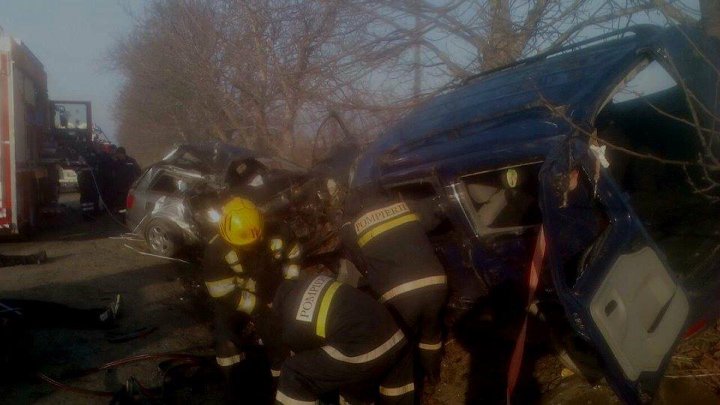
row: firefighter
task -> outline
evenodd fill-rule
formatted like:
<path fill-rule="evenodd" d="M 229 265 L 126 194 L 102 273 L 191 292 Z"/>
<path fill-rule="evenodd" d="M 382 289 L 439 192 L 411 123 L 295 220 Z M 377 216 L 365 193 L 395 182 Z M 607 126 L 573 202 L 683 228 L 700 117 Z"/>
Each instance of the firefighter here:
<path fill-rule="evenodd" d="M 294 239 L 282 222 L 264 224 L 261 213 L 251 201 L 237 197 L 224 204 L 218 223 L 220 232 L 211 238 L 205 250 L 203 262 L 203 275 L 208 292 L 215 302 L 216 360 L 229 379 L 234 366 L 243 360 L 243 355 L 237 347 L 243 343 L 238 340 L 238 334 L 249 319 L 253 319 L 270 358 L 273 376 L 277 377 L 283 353 L 279 334 L 273 331 L 273 325 L 268 322 L 269 306 L 272 302 L 276 289 L 284 279 L 297 278 L 300 269 L 301 247 Z"/>
<path fill-rule="evenodd" d="M 5 267 L 21 265 L 37 264 L 41 264 L 47 261 L 47 255 L 44 250 L 37 253 L 26 255 L 8 255 L 0 254 L 0 267 Z"/>
<path fill-rule="evenodd" d="M 315 403 L 327 394 L 339 392 L 342 403 L 360 404 L 373 402 L 380 395 L 381 403 L 412 404 L 414 400 L 412 353 L 407 346 L 405 337 L 388 311 L 370 296 L 324 275 L 316 275 L 302 279 L 285 281 L 278 290 L 272 307 L 281 324 L 284 343 L 292 349 L 294 355 L 286 360 L 282 366 L 276 398 L 276 403 L 288 405 Z"/>
<path fill-rule="evenodd" d="M 100 196 L 98 186 L 98 156 L 94 149 L 90 148 L 83 156 L 84 165 L 80 166 L 76 171 L 77 173 L 78 187 L 80 195 L 80 202 L 82 215 L 85 220 L 91 220 L 99 212 L 100 206 Z"/>
<path fill-rule="evenodd" d="M 125 200 L 130 189 L 135 180 L 141 175 L 141 168 L 135 159 L 127 155 L 125 148 L 118 147 L 113 157 L 113 162 L 111 163 L 113 179 L 114 184 L 112 186 L 113 190 L 112 207 L 113 210 L 122 210 L 125 206 Z"/>
<path fill-rule="evenodd" d="M 436 225 L 434 214 L 435 201 L 408 201 L 388 195 L 376 188 L 368 187 L 351 192 L 346 199 L 344 210 L 345 221 L 340 230 L 343 243 L 352 254 L 353 258 L 364 266 L 367 273 L 368 284 L 381 302 L 389 307 L 417 347 L 419 361 L 425 376 L 432 384 L 438 380 L 442 345 L 442 329 L 441 314 L 447 294 L 447 280 L 443 267 L 436 256 L 426 233 Z"/>
<path fill-rule="evenodd" d="M 114 145 L 108 144 L 95 143 L 94 145 L 97 162 L 96 179 L 101 198 L 104 205 L 108 210 L 113 203 L 114 196 L 112 192 L 113 180 L 113 166 L 116 147 Z"/>

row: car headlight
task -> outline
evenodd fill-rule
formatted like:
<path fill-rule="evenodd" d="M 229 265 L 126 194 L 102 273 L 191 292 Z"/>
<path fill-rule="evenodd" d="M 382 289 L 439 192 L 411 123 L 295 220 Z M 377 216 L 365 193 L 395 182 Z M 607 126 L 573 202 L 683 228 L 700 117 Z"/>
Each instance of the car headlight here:
<path fill-rule="evenodd" d="M 219 223 L 219 222 L 221 218 L 221 214 L 215 209 L 209 209 L 207 212 L 207 216 L 209 221 L 213 223 Z"/>

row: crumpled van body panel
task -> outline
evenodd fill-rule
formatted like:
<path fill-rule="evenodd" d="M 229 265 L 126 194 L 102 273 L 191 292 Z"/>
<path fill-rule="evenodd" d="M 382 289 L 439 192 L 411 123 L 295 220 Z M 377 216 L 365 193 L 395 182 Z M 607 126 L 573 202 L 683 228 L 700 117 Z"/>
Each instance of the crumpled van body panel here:
<path fill-rule="evenodd" d="M 599 115 L 614 106 L 610 98 L 632 73 L 652 60 L 660 61 L 682 88 L 707 105 L 715 105 L 717 71 L 708 61 L 720 67 L 720 47 L 691 28 L 638 26 L 577 46 L 542 55 L 482 75 L 417 107 L 370 145 L 359 158 L 351 187 L 362 187 L 373 183 L 402 194 L 433 190 L 452 228 L 434 240 L 447 270 L 451 292 L 469 302 L 507 283 L 522 287 L 540 225 L 548 232 L 549 257 L 544 279 L 564 307 L 567 319 L 575 332 L 592 344 L 604 363 L 606 376 L 618 395 L 628 402 L 647 402 L 660 381 L 674 344 L 687 326 L 717 306 L 720 279 L 718 266 L 706 265 L 702 272 L 688 275 L 673 256 L 662 252 L 670 245 L 657 239 L 661 234 L 645 216 L 634 195 L 644 184 L 636 178 L 643 170 L 626 170 L 636 177 L 634 182 L 613 177 L 622 158 L 611 169 L 598 166 L 605 156 L 589 154 L 588 134 L 599 134 Z M 592 219 L 605 231 L 591 236 L 579 251 L 585 255 L 567 263 L 586 265 L 586 270 L 558 271 L 563 249 L 583 241 L 578 232 L 560 230 L 554 217 L 573 222 L 577 216 L 567 216 L 563 203 L 546 198 L 559 183 L 567 185 L 569 174 L 585 178 L 600 207 Z M 498 218 L 488 214 L 491 200 L 530 191 L 536 197 L 532 204 L 543 210 L 518 222 L 492 226 Z M 642 129 L 641 114 L 631 113 L 625 115 L 625 131 Z M 520 178 L 519 190 L 504 189 L 498 175 Z M 652 355 L 634 356 L 632 347 L 656 347 Z M 629 277 L 634 267 L 646 272 L 642 279 Z M 636 335 L 635 341 L 623 338 L 622 331 Z M 660 132 L 668 124 L 646 126 Z M 653 133 L 637 135 L 653 142 Z M 684 146 L 693 146 L 696 140 L 688 138 Z M 624 238 L 611 232 L 625 229 Z M 633 321 L 628 323 L 616 317 L 624 315 Z M 615 235 L 608 240 L 600 236 L 609 234 Z"/>

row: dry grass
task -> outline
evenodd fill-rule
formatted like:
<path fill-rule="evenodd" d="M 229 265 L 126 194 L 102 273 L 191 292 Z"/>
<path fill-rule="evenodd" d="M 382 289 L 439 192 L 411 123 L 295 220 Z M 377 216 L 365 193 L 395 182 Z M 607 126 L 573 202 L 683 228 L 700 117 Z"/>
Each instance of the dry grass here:
<path fill-rule="evenodd" d="M 682 341 L 675 351 L 655 403 L 661 404 L 674 402 L 678 395 L 686 398 L 689 391 L 695 391 L 695 397 L 707 399 L 710 391 L 720 398 L 720 321 L 711 324 L 704 330 L 691 338 Z M 550 354 L 539 357 L 534 366 L 533 376 L 537 382 L 541 393 L 540 402 L 549 404 L 560 403 L 573 403 L 585 401 L 591 403 L 618 402 L 616 398 L 609 387 L 602 385 L 593 387 L 585 382 L 579 377 L 563 373 L 564 368 L 558 356 Z M 435 387 L 426 391 L 425 405 L 439 405 L 464 403 L 468 385 L 472 384 L 470 376 L 470 355 L 460 345 L 451 340 L 447 345 L 442 365 L 441 382 Z"/>
<path fill-rule="evenodd" d="M 709 326 L 703 331 L 691 338 L 681 342 L 672 358 L 671 363 L 666 374 L 666 378 L 673 379 L 679 379 L 683 378 L 694 379 L 709 387 L 716 395 L 720 395 L 720 320 Z"/>

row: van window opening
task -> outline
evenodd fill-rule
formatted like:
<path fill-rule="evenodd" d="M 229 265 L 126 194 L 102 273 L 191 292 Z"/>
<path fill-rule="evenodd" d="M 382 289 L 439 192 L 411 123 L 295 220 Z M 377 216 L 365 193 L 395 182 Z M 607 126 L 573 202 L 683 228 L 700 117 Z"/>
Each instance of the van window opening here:
<path fill-rule="evenodd" d="M 674 271 L 693 271 L 695 261 L 704 256 L 694 249 L 682 249 L 680 245 L 690 243 L 691 238 L 712 235 L 713 231 L 704 228 L 711 225 L 707 218 L 720 218 L 720 208 L 694 192 L 689 182 L 697 174 L 692 167 L 687 172 L 679 165 L 664 164 L 654 160 L 633 156 L 610 146 L 615 145 L 638 153 L 651 155 L 669 160 L 694 161 L 701 150 L 695 127 L 680 120 L 691 122 L 691 111 L 682 88 L 662 64 L 653 60 L 646 60 L 621 81 L 595 119 L 595 126 L 599 139 L 608 141 L 607 157 L 610 162 L 610 174 L 630 198 L 630 202 L 645 227 L 662 250 L 684 252 L 667 256 Z"/>
<path fill-rule="evenodd" d="M 652 60 L 639 71 L 616 92 L 612 96 L 612 103 L 620 103 L 652 96 L 677 86 L 677 82 L 658 61 Z"/>
<path fill-rule="evenodd" d="M 481 236 L 506 231 L 510 232 L 527 227 L 536 227 L 542 222 L 540 210 L 538 204 L 538 184 L 537 179 L 542 163 L 536 163 L 514 166 L 463 176 L 462 183 L 466 193 L 470 197 L 465 201 L 466 208 L 472 220 L 477 235 Z"/>

